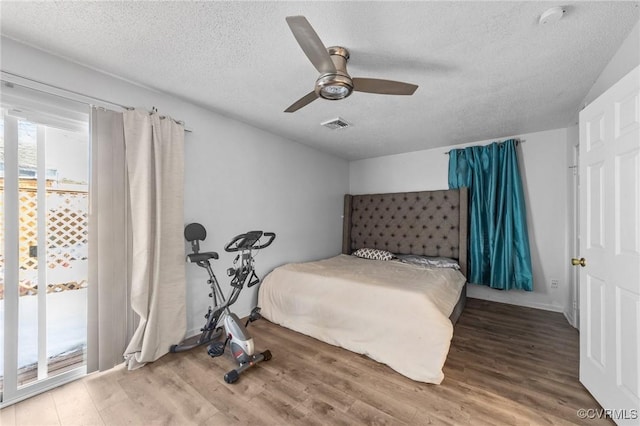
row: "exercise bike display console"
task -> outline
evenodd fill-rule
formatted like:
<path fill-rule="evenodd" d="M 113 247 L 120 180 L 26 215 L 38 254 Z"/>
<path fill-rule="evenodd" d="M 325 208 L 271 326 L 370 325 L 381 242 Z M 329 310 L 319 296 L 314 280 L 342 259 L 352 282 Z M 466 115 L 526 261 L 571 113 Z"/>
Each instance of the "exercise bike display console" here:
<path fill-rule="evenodd" d="M 235 252 L 248 249 L 259 250 L 268 247 L 272 243 L 275 238 L 275 233 L 258 231 L 250 231 L 246 233 L 238 235 L 225 245 L 225 251 L 230 252 Z M 260 240 L 262 236 L 270 238 L 263 245 L 255 245 Z"/>
<path fill-rule="evenodd" d="M 272 358 L 269 350 L 254 355 L 254 342 L 246 328 L 248 324 L 261 318 L 258 306 L 253 309 L 246 323 L 242 324 L 238 316 L 230 311 L 229 307 L 235 303 L 244 286 L 251 287 L 261 282 L 255 272 L 253 252 L 271 246 L 276 236 L 274 232 L 252 231 L 235 236 L 224 248 L 226 252 L 239 252 L 226 274 L 231 278 L 231 290 L 225 299 L 209 260 L 220 258 L 216 252 L 200 252 L 200 242 L 206 238 L 206 230 L 201 224 L 193 223 L 185 227 L 185 239 L 190 242 L 193 253 L 187 255 L 187 261 L 207 270 L 209 277 L 207 282 L 212 290 L 209 296 L 213 300 L 205 316 L 207 321 L 196 339 L 192 338 L 171 347 L 170 352 L 181 352 L 208 343 L 207 351 L 210 356 L 215 357 L 223 355 L 228 342 L 232 354 L 239 366 L 225 374 L 224 378 L 227 383 L 234 383 L 242 372 L 262 361 L 267 361 Z M 260 242 L 263 237 L 268 239 L 264 242 Z"/>

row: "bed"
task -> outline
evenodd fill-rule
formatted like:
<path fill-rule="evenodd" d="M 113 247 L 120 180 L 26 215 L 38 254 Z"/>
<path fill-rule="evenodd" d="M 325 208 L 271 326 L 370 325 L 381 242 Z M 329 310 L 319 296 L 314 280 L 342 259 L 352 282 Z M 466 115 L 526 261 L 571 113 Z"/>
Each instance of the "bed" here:
<path fill-rule="evenodd" d="M 272 322 L 329 343 L 367 356 L 390 367 L 413 380 L 439 384 L 444 378 L 442 370 L 453 334 L 453 326 L 463 310 L 466 298 L 467 247 L 467 189 L 451 190 L 345 196 L 342 255 L 318 261 L 283 265 L 266 276 L 259 290 L 258 301 L 263 316 Z M 384 250 L 401 255 L 415 255 L 451 258 L 457 260 L 460 269 L 421 267 L 393 260 L 377 260 L 363 259 L 350 254 L 364 248 Z"/>

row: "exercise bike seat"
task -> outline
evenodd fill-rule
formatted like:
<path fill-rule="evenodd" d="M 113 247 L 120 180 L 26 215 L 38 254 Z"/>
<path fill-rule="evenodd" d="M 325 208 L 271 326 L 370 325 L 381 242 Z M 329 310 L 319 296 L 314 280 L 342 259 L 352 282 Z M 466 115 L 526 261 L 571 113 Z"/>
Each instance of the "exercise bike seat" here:
<path fill-rule="evenodd" d="M 217 252 L 205 252 L 203 253 L 196 253 L 188 254 L 187 257 L 188 262 L 192 263 L 196 263 L 204 261 L 211 259 L 213 259 L 218 260 L 219 256 Z"/>
<path fill-rule="evenodd" d="M 191 243 L 193 253 L 187 255 L 187 261 L 190 263 L 195 263 L 200 265 L 200 262 L 204 262 L 210 259 L 218 259 L 219 257 L 217 252 L 199 252 L 200 249 L 199 242 L 206 239 L 207 234 L 204 226 L 198 223 L 191 223 L 186 226 L 184 232 L 185 239 Z"/>

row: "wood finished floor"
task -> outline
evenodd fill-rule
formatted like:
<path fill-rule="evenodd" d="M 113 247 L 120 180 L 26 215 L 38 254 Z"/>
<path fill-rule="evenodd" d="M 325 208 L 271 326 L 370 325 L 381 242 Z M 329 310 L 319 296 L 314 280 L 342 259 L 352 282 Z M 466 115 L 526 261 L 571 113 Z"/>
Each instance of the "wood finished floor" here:
<path fill-rule="evenodd" d="M 259 350 L 270 348 L 273 359 L 247 371 L 235 385 L 227 385 L 223 380 L 224 373 L 234 366 L 229 357 L 211 359 L 202 347 L 180 354 L 171 354 L 137 371 L 129 372 L 120 367 L 108 372 L 93 375 L 4 409 L 0 413 L 0 425 L 126 425 L 240 424 L 263 425 L 317 425 L 401 424 L 416 425 L 587 424 L 613 424 L 606 420 L 580 420 L 575 413 L 580 408 L 600 408 L 597 403 L 578 381 L 578 335 L 561 314 L 471 299 L 456 326 L 450 353 L 444 369 L 445 379 L 441 385 L 430 385 L 411 381 L 385 366 L 362 356 L 323 343 L 265 321 L 252 323 L 251 330 Z"/>

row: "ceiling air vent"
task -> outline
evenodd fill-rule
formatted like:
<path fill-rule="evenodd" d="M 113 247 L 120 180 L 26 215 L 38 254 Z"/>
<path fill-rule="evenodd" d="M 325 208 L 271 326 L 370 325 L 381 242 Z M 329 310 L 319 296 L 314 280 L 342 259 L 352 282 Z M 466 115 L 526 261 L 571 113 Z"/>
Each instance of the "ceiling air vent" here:
<path fill-rule="evenodd" d="M 339 117 L 336 118 L 322 123 L 321 124 L 321 125 L 333 130 L 342 129 L 346 128 L 351 126 L 352 125 L 345 120 Z"/>

